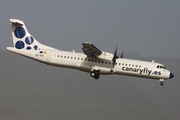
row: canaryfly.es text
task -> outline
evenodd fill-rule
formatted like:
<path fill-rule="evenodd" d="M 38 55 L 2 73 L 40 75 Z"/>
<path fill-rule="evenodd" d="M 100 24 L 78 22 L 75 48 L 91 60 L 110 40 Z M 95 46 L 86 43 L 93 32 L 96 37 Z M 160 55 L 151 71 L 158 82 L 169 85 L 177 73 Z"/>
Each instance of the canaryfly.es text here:
<path fill-rule="evenodd" d="M 145 74 L 150 75 L 152 72 L 152 70 L 150 70 L 147 68 L 139 69 L 141 68 L 136 68 L 126 67 L 122 67 L 122 70 L 125 71 L 135 72 L 141 74 Z"/>

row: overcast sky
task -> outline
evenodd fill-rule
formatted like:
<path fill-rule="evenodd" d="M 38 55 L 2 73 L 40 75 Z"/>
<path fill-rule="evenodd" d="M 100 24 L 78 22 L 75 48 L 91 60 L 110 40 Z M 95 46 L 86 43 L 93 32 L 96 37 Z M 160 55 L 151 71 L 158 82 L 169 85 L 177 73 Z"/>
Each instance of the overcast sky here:
<path fill-rule="evenodd" d="M 145 57 L 158 57 L 156 56 L 165 57 L 171 57 L 180 58 L 179 51 L 180 53 L 180 6 L 180 0 L 109 0 L 53 0 L 49 1 L 41 0 L 36 1 L 30 0 L 2 0 L 0 3 L 0 41 L 0 49 L 3 50 L 8 46 L 13 46 L 10 30 L 9 21 L 10 18 L 15 18 L 23 20 L 30 33 L 40 42 L 55 48 L 65 50 L 74 50 L 80 52 L 82 52 L 81 42 L 91 42 L 101 50 L 109 52 L 114 52 L 116 46 L 118 46 L 118 51 L 120 54 L 123 49 L 125 52 L 135 52 Z"/>

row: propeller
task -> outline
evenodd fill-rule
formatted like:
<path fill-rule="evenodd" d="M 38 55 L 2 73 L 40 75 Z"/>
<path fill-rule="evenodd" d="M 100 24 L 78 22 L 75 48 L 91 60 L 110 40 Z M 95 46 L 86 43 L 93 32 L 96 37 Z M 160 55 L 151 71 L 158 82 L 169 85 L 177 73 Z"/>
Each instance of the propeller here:
<path fill-rule="evenodd" d="M 120 57 L 117 56 L 117 45 L 113 56 L 112 62 L 113 60 L 113 68 L 116 62 L 116 59 Z"/>
<path fill-rule="evenodd" d="M 116 59 L 119 58 L 117 55 L 117 45 L 113 56 L 112 62 L 113 60 L 113 69 L 116 63 Z M 123 50 L 120 57 L 120 58 L 123 58 L 124 52 Z"/>

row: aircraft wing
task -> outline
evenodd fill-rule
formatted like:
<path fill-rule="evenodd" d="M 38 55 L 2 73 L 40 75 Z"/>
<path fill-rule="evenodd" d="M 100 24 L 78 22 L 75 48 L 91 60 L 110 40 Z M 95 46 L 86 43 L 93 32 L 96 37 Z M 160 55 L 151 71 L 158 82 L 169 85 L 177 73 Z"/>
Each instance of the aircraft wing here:
<path fill-rule="evenodd" d="M 82 49 L 84 53 L 88 56 L 96 56 L 96 57 L 101 55 L 102 53 L 102 51 L 101 51 L 96 47 L 92 44 L 87 42 L 84 42 L 82 43 L 83 47 Z"/>

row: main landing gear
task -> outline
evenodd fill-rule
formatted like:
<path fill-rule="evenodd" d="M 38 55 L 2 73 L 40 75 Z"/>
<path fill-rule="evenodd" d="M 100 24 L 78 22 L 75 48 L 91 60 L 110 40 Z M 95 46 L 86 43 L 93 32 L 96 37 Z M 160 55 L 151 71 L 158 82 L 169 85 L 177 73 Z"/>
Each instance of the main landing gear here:
<path fill-rule="evenodd" d="M 164 84 L 164 79 L 162 79 L 158 80 L 160 81 L 160 85 L 163 86 Z"/>
<path fill-rule="evenodd" d="M 96 78 L 94 79 L 99 79 L 100 73 L 99 75 L 99 70 L 93 70 L 90 74 L 90 76 Z"/>

